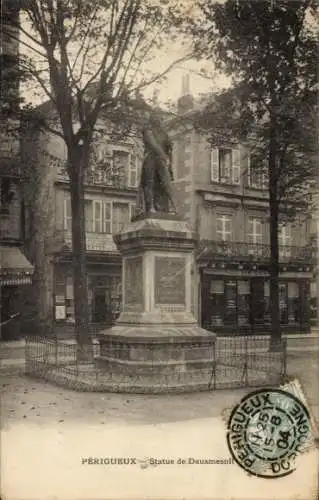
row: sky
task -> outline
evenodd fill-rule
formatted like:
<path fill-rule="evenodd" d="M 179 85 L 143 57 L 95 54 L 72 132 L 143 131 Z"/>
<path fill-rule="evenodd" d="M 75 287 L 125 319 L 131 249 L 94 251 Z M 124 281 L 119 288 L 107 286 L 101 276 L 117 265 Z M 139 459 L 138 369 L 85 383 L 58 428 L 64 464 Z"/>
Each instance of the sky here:
<path fill-rule="evenodd" d="M 175 103 L 182 94 L 182 82 L 183 78 L 187 73 L 189 76 L 189 91 L 195 98 L 203 94 L 219 88 L 227 86 L 227 80 L 222 76 L 218 76 L 214 73 L 212 63 L 208 62 L 198 62 L 194 60 L 187 60 L 180 64 L 169 72 L 161 83 L 154 84 L 148 87 L 143 93 L 146 98 L 152 98 L 156 93 L 159 104 L 163 106 L 168 102 Z M 167 40 L 164 46 L 154 54 L 153 58 L 146 68 L 146 72 L 162 72 L 175 61 L 185 55 L 186 50 L 190 50 L 181 42 Z M 33 84 L 21 85 L 21 92 L 26 101 L 36 105 L 47 100 L 47 96 L 40 88 L 36 88 L 33 81 Z M 25 35 L 21 34 L 20 52 L 31 57 L 32 51 L 24 46 L 24 42 L 30 43 L 30 41 Z M 202 77 L 199 73 L 203 68 L 211 74 L 213 74 L 213 78 Z M 188 12 L 191 4 L 190 0 L 181 0 L 185 4 L 185 8 Z M 25 28 L 29 31 L 26 21 L 23 21 Z"/>

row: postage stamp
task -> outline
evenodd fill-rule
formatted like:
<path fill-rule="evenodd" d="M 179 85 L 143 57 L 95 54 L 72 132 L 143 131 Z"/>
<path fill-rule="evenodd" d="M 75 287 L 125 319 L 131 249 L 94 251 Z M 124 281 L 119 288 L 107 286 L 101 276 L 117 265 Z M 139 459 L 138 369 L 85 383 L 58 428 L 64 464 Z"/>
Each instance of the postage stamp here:
<path fill-rule="evenodd" d="M 238 465 L 251 474 L 263 478 L 273 478 L 286 476 L 294 471 L 296 459 L 301 454 L 310 449 L 313 443 L 313 436 L 311 427 L 309 411 L 301 401 L 294 395 L 281 389 L 261 389 L 246 395 L 232 411 L 228 421 L 227 438 L 228 446 L 232 456 Z"/>

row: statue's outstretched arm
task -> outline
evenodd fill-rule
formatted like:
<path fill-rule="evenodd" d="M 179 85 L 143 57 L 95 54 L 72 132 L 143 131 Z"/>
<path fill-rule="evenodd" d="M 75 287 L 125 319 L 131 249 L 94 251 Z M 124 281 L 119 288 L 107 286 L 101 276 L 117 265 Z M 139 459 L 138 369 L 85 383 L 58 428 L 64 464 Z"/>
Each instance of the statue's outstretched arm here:
<path fill-rule="evenodd" d="M 169 159 L 165 151 L 157 140 L 156 137 L 151 130 L 144 130 L 144 136 L 145 142 L 147 142 L 151 148 L 164 162 L 168 162 L 170 160 Z"/>

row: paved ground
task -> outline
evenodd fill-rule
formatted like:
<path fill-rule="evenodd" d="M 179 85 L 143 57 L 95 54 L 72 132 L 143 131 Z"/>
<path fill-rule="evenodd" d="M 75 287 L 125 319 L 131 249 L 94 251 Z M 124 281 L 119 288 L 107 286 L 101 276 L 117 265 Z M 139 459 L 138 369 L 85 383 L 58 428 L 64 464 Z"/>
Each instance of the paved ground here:
<path fill-rule="evenodd" d="M 316 457 L 310 454 L 304 457 L 303 465 L 290 477 L 266 482 L 258 478 L 249 477 L 236 464 L 222 465 L 177 465 L 178 457 L 229 459 L 230 455 L 226 445 L 224 416 L 248 390 L 228 390 L 186 395 L 155 396 L 85 393 L 79 393 L 61 389 L 40 381 L 35 381 L 16 374 L 2 376 L 1 390 L 2 394 L 1 423 L 2 427 L 2 473 L 1 484 L 3 499 L 13 500 L 32 499 L 98 499 L 145 498 L 224 499 L 308 499 L 315 498 L 316 480 Z M 302 352 L 289 353 L 288 368 L 291 376 L 298 377 L 302 384 L 312 410 L 319 423 L 319 394 L 318 387 L 319 363 L 317 352 Z M 82 458 L 131 456 L 138 459 L 137 466 L 107 466 L 82 464 Z M 155 457 L 159 459 L 173 459 L 176 463 L 152 466 L 146 457 Z"/>

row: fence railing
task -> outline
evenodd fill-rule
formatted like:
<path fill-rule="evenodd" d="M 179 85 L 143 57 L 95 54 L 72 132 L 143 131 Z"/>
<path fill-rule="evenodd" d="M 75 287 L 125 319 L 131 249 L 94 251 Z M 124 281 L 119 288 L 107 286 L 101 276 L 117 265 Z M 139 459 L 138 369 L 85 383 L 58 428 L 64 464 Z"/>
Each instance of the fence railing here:
<path fill-rule="evenodd" d="M 114 370 L 112 363 L 106 368 L 98 363 L 100 348 L 98 343 L 92 345 L 93 359 L 85 361 L 79 358 L 77 345 L 73 343 L 62 342 L 56 339 L 49 339 L 42 337 L 27 337 L 25 354 L 26 362 L 26 371 L 28 375 L 42 378 L 80 390 L 101 390 L 122 392 L 138 390 L 144 387 L 150 388 L 150 383 L 157 387 L 158 392 L 163 392 L 170 387 L 184 387 L 197 384 L 203 389 L 215 390 L 225 388 L 254 387 L 280 384 L 286 375 L 286 362 L 287 354 L 285 341 L 283 341 L 281 350 L 277 352 L 269 351 L 269 337 L 260 337 L 243 336 L 232 338 L 216 338 L 215 345 L 212 354 L 211 359 L 199 368 L 197 362 L 187 362 L 187 369 L 177 369 L 174 373 L 159 368 L 157 360 L 150 360 L 136 371 L 128 362 L 125 369 L 120 371 Z M 185 353 L 185 359 L 192 360 L 196 344 L 187 348 L 193 352 Z M 107 352 L 107 358 L 114 362 L 118 353 Z"/>

